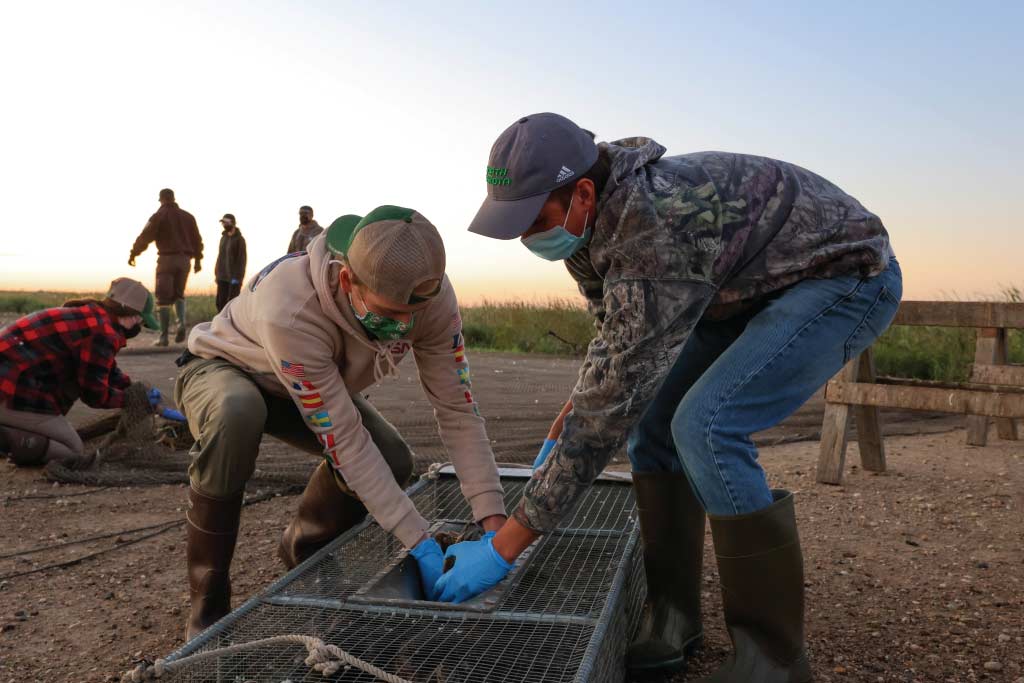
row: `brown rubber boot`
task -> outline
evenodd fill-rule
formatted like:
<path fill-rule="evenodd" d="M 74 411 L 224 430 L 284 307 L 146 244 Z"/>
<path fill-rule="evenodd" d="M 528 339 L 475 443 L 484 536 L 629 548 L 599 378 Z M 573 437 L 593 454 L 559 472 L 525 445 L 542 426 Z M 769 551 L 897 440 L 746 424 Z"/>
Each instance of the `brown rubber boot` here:
<path fill-rule="evenodd" d="M 685 474 L 668 472 L 646 473 L 634 472 L 632 476 L 640 524 L 647 592 L 637 636 L 626 651 L 626 666 L 631 677 L 641 679 L 666 676 L 684 669 L 688 658 L 701 644 L 703 637 L 700 602 L 705 523 L 705 511 L 695 495 Z"/>
<path fill-rule="evenodd" d="M 22 467 L 40 466 L 45 464 L 47 451 L 49 447 L 50 439 L 44 436 L 34 433 L 7 426 L 0 426 L 0 453 L 5 453 L 13 464 Z"/>
<path fill-rule="evenodd" d="M 792 495 L 788 491 L 774 490 L 773 495 L 775 502 L 766 509 L 746 515 L 722 517 L 709 516 L 721 581 L 725 619 L 734 650 L 723 666 L 709 677 L 698 679 L 706 683 L 809 683 L 812 676 L 804 645 L 804 591 L 803 564 Z"/>
<path fill-rule="evenodd" d="M 296 515 L 283 533 L 279 544 L 278 555 L 288 569 L 292 569 L 342 533 L 353 527 L 365 518 L 367 511 L 361 502 L 341 490 L 328 463 L 323 460 L 313 473 L 301 497 Z"/>
<path fill-rule="evenodd" d="M 230 612 L 231 587 L 229 573 L 238 532 L 243 496 L 243 491 L 228 499 L 212 498 L 189 487 L 189 508 L 186 515 L 187 539 L 186 552 L 191 604 L 191 610 L 185 637 L 190 640 Z"/>

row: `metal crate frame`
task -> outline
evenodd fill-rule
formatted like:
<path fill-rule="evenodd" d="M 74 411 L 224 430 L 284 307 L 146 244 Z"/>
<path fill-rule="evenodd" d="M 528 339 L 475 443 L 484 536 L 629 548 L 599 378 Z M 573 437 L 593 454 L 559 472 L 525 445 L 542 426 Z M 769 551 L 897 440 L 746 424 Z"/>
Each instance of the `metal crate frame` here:
<path fill-rule="evenodd" d="M 558 529 L 540 539 L 534 555 L 559 544 L 604 543 L 603 556 L 620 555 L 607 563 L 612 575 L 603 599 L 591 599 L 572 606 L 567 599 L 550 610 L 540 609 L 524 596 L 535 596 L 540 588 L 526 585 L 516 594 L 516 588 L 526 581 L 531 558 L 521 561 L 500 588 L 500 598 L 493 598 L 482 608 L 463 609 L 458 605 L 424 602 L 421 608 L 403 600 L 370 602 L 355 598 L 359 588 L 339 597 L 322 596 L 303 588 L 303 581 L 330 564 L 363 534 L 387 534 L 370 518 L 343 534 L 201 634 L 165 658 L 168 663 L 230 643 L 257 639 L 243 634 L 260 629 L 260 637 L 276 633 L 259 627 L 269 623 L 285 627 L 280 633 L 294 632 L 283 615 L 295 614 L 297 621 L 322 619 L 336 625 L 345 621 L 344 617 L 394 620 L 397 629 L 409 629 L 409 621 L 419 628 L 455 628 L 454 633 L 496 630 L 499 637 L 505 624 L 517 635 L 524 632 L 526 645 L 538 645 L 538 652 L 559 637 L 552 660 L 565 659 L 561 662 L 528 662 L 524 671 L 472 672 L 472 678 L 463 678 L 462 659 L 450 665 L 440 658 L 435 669 L 413 672 L 409 679 L 429 683 L 450 683 L 466 681 L 565 681 L 607 683 L 626 679 L 623 658 L 627 642 L 635 630 L 646 589 L 630 475 L 626 473 L 604 473 Z M 299 675 L 263 677 L 247 670 L 244 675 L 205 671 L 183 671 L 169 678 L 173 681 L 233 683 L 328 680 L 309 670 Z M 621 510 L 596 510 L 600 521 L 619 524 L 618 528 L 581 529 L 570 526 L 581 514 L 591 514 L 595 495 L 617 496 Z M 530 469 L 500 468 L 508 509 L 513 509 L 531 473 Z M 414 501 L 430 493 L 430 488 L 455 481 L 454 470 L 447 465 L 431 476 L 420 480 L 406 491 Z M 329 681 L 370 681 L 374 678 L 353 670 L 342 670 Z M 367 654 L 354 653 L 387 670 L 396 657 L 375 662 L 373 649 Z M 478 653 L 483 657 L 495 657 L 486 647 Z M 512 602 L 512 609 L 501 609 L 500 602 Z M 537 654 L 521 649 L 524 659 Z M 347 649 L 346 641 L 333 643 Z M 567 640 L 565 652 L 557 650 Z M 362 586 L 371 577 L 362 577 Z"/>

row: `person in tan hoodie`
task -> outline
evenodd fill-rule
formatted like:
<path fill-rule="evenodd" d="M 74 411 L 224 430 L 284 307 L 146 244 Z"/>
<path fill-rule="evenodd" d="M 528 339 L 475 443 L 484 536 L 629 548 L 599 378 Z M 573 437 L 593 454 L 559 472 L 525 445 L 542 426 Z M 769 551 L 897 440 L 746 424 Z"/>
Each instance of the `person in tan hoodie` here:
<path fill-rule="evenodd" d="M 237 537 L 244 487 L 254 470 L 261 437 L 266 432 L 298 448 L 324 455 L 299 502 L 297 514 L 282 535 L 278 554 L 290 569 L 369 514 L 407 548 L 419 563 L 425 595 L 432 599 L 435 580 L 441 575 L 442 552 L 427 532 L 428 524 L 402 489 L 413 473 L 412 454 L 400 434 L 358 393 L 398 372 L 398 363 L 411 350 L 426 394 L 433 405 L 439 429 L 475 519 L 491 534 L 505 522 L 503 494 L 488 436 L 472 394 L 456 295 L 445 273 L 445 251 L 437 229 L 417 211 L 382 205 L 363 218 L 344 215 L 310 243 L 306 252 L 292 253 L 266 266 L 211 322 L 198 325 L 191 332 L 176 383 L 175 397 L 197 442 L 191 451 L 189 505 L 187 516 L 187 558 L 191 603 L 187 632 L 189 639 L 230 612 L 230 564 Z"/>

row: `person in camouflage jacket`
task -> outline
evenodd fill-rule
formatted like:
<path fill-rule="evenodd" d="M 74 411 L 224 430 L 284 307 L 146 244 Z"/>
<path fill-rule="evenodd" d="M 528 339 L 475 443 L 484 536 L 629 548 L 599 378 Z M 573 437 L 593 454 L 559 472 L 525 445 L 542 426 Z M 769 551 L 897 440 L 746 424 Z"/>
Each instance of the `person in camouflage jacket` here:
<path fill-rule="evenodd" d="M 493 563 L 464 561 L 441 578 L 442 598 L 459 601 L 487 588 L 504 575 L 503 568 L 540 535 L 553 530 L 615 454 L 625 450 L 632 464 L 649 590 L 639 635 L 626 654 L 633 675 L 678 671 L 701 641 L 700 588 L 705 512 L 710 519 L 722 583 L 725 614 L 735 652 L 710 681 L 810 681 L 803 634 L 803 566 L 791 493 L 769 488 L 750 435 L 787 418 L 848 361 L 870 345 L 892 323 L 902 292 L 902 278 L 882 221 L 830 181 L 793 164 L 751 155 L 710 151 L 669 157 L 656 141 L 639 137 L 596 145 L 591 134 L 557 114 L 537 114 L 516 121 L 494 143 L 487 171 L 488 195 L 469 230 L 498 239 L 518 239 L 534 253 L 549 260 L 564 260 L 595 318 L 596 330 L 568 404 L 549 434 L 521 504 L 493 540 L 453 546 L 451 555 L 490 557 Z"/>

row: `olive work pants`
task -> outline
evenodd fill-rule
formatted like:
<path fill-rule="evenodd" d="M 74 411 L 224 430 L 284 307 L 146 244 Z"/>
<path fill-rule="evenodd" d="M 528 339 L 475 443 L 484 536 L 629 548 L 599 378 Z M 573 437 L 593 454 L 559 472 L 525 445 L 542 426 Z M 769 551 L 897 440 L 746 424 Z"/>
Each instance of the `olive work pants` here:
<path fill-rule="evenodd" d="M 190 430 L 196 441 L 190 452 L 189 476 L 192 487 L 204 495 L 222 499 L 231 497 L 243 489 L 254 471 L 262 435 L 267 433 L 294 447 L 312 454 L 323 456 L 323 446 L 307 426 L 298 408 L 290 399 L 269 394 L 262 390 L 246 372 L 225 360 L 194 358 L 180 369 L 176 382 L 174 396 L 179 408 L 187 418 Z M 413 466 L 412 452 L 397 430 L 363 397 L 353 394 L 352 399 L 368 432 L 389 465 L 397 482 L 403 487 L 412 476 Z M 358 499 L 336 471 L 332 470 L 340 490 Z"/>

